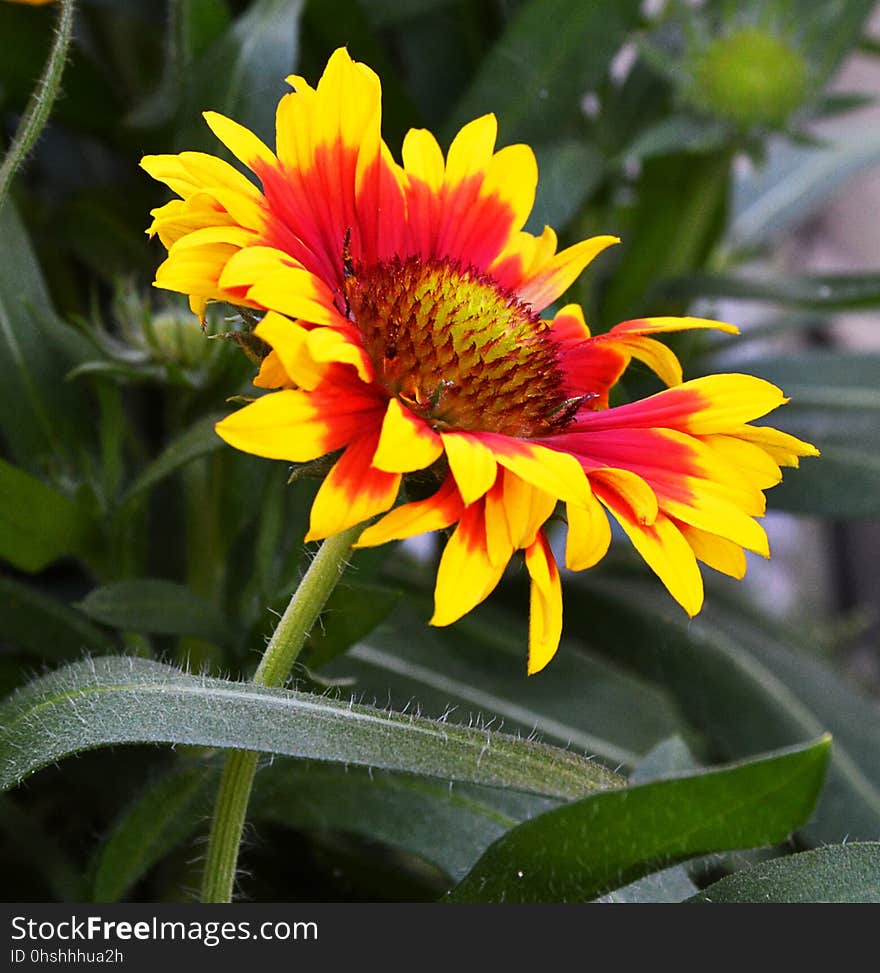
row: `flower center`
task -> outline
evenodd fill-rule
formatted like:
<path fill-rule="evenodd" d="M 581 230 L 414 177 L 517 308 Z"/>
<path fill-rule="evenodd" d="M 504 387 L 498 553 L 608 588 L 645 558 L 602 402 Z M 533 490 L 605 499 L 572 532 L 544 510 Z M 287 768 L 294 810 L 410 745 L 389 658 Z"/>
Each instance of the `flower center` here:
<path fill-rule="evenodd" d="M 557 348 L 548 328 L 526 304 L 498 288 L 491 278 L 472 268 L 463 268 L 457 263 L 409 257 L 362 268 L 350 266 L 344 285 L 345 306 L 351 319 L 358 325 L 376 371 L 376 380 L 435 428 L 494 432 L 524 438 L 547 434 L 569 423 L 573 410 L 565 395 Z"/>

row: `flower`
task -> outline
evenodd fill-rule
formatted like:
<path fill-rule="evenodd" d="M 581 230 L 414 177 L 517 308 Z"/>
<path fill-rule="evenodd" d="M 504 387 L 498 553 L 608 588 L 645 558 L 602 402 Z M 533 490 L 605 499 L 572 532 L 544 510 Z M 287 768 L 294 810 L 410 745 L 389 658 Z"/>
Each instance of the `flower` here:
<path fill-rule="evenodd" d="M 567 304 L 549 321 L 539 316 L 615 238 L 601 235 L 560 251 L 550 227 L 538 237 L 522 230 L 534 200 L 538 172 L 532 150 L 521 144 L 495 151 L 496 119 L 488 114 L 463 127 L 444 156 L 430 132 L 412 129 L 405 138 L 400 166 L 380 137 L 380 83 L 374 72 L 338 49 L 315 89 L 298 76 L 277 108 L 276 153 L 236 122 L 210 111 L 204 116 L 216 135 L 259 179 L 262 189 L 221 159 L 195 152 L 145 157 L 141 165 L 181 197 L 153 211 L 152 227 L 170 252 L 156 274 L 157 286 L 185 293 L 199 315 L 211 299 L 265 312 L 254 333 L 270 347 L 254 384 L 269 391 L 216 425 L 228 444 L 261 456 L 302 463 L 343 449 L 315 496 L 307 540 L 319 540 L 380 515 L 359 537 L 361 547 L 453 527 L 438 566 L 433 625 L 451 624 L 486 599 L 515 553 L 522 550 L 531 582 L 528 671 L 543 669 L 557 650 L 562 624 L 561 577 L 544 527 L 561 500 L 567 513 L 566 566 L 577 571 L 596 564 L 610 547 L 610 513 L 687 614 L 699 612 L 704 595 L 698 560 L 736 578 L 745 574 L 745 549 L 768 555 L 767 537 L 755 519 L 765 512 L 763 490 L 781 480 L 780 469 L 817 450 L 780 431 L 748 424 L 786 401 L 778 388 L 750 375 L 720 375 L 683 382 L 679 361 L 654 335 L 693 327 L 737 331 L 728 324 L 687 317 L 631 320 L 592 338 L 578 305 Z M 633 357 L 651 367 L 670 388 L 643 400 L 609 408 L 609 392 Z M 395 507 L 403 476 L 428 470 L 435 490 Z"/>

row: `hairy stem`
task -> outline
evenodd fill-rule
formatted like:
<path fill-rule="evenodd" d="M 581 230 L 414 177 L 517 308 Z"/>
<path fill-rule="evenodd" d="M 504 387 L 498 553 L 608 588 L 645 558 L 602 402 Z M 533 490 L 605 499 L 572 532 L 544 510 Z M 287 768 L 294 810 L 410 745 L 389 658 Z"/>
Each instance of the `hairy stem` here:
<path fill-rule="evenodd" d="M 60 84 L 71 40 L 74 15 L 74 0 L 62 0 L 54 41 L 42 76 L 31 96 L 28 106 L 21 120 L 8 152 L 0 165 L 0 208 L 2 208 L 13 177 L 31 149 L 36 142 L 48 119 L 60 88 Z"/>
<path fill-rule="evenodd" d="M 275 630 L 254 677 L 255 684 L 271 687 L 283 685 L 325 603 L 344 572 L 353 543 L 362 529 L 360 525 L 325 540 L 293 596 Z M 203 902 L 231 902 L 242 832 L 259 755 L 250 751 L 233 751 L 227 757 L 215 802 L 201 897 Z"/>

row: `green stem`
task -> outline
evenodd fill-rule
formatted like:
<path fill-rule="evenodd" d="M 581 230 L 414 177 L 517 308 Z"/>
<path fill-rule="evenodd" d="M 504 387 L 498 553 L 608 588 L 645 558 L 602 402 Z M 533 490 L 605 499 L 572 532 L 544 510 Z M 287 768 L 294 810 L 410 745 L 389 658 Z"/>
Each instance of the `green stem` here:
<path fill-rule="evenodd" d="M 287 678 L 311 629 L 345 569 L 352 546 L 362 528 L 358 525 L 324 541 L 288 605 L 274 632 L 254 677 L 254 684 L 270 687 L 282 686 Z M 234 751 L 227 757 L 215 802 L 201 897 L 203 902 L 231 902 L 240 843 L 248 804 L 259 755 L 249 751 Z"/>
<path fill-rule="evenodd" d="M 74 15 L 74 0 L 62 0 L 55 38 L 42 76 L 31 97 L 8 152 L 0 167 L 0 209 L 3 204 L 13 177 L 39 136 L 49 117 L 58 92 L 71 40 Z"/>

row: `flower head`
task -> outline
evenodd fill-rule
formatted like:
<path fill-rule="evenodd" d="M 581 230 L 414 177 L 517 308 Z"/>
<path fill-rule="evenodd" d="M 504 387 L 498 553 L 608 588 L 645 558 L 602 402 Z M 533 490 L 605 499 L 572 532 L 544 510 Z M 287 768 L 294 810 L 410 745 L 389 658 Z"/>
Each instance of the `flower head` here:
<path fill-rule="evenodd" d="M 342 449 L 313 502 L 308 539 L 321 539 L 382 514 L 360 535 L 360 547 L 453 527 L 439 564 L 432 624 L 451 624 L 490 595 L 515 552 L 522 551 L 532 584 L 528 671 L 542 669 L 556 651 L 563 623 L 559 573 L 544 527 L 561 500 L 568 524 L 565 563 L 573 570 L 588 568 L 603 558 L 611 540 L 609 513 L 688 614 L 699 612 L 704 595 L 698 560 L 737 578 L 745 573 L 745 549 L 768 555 L 766 535 L 755 519 L 765 513 L 763 490 L 781 479 L 780 468 L 817 451 L 775 429 L 748 425 L 785 401 L 779 388 L 747 375 L 723 375 L 684 382 L 678 360 L 654 334 L 691 328 L 737 329 L 696 318 L 637 319 L 592 338 L 578 305 L 566 305 L 549 321 L 539 316 L 615 238 L 599 236 L 560 251 L 550 227 L 538 237 L 522 230 L 533 204 L 538 174 L 533 152 L 521 144 L 495 151 L 496 119 L 488 114 L 463 127 L 444 156 L 432 134 L 414 129 L 405 136 L 400 166 L 380 137 L 380 83 L 374 73 L 340 49 L 333 54 L 316 88 L 297 76 L 278 106 L 275 153 L 239 124 L 212 112 L 204 116 L 215 134 L 259 179 L 262 190 L 229 164 L 201 153 L 145 157 L 143 167 L 181 196 L 154 211 L 152 228 L 170 252 L 157 272 L 156 285 L 188 294 L 194 311 L 202 315 L 207 301 L 226 301 L 264 313 L 254 333 L 270 347 L 254 383 L 269 392 L 219 423 L 216 431 L 231 445 L 257 455 L 303 463 Z M 651 367 L 670 388 L 641 401 L 609 408 L 609 392 L 633 357 Z M 395 508 L 403 476 L 427 470 L 434 489 Z"/>

